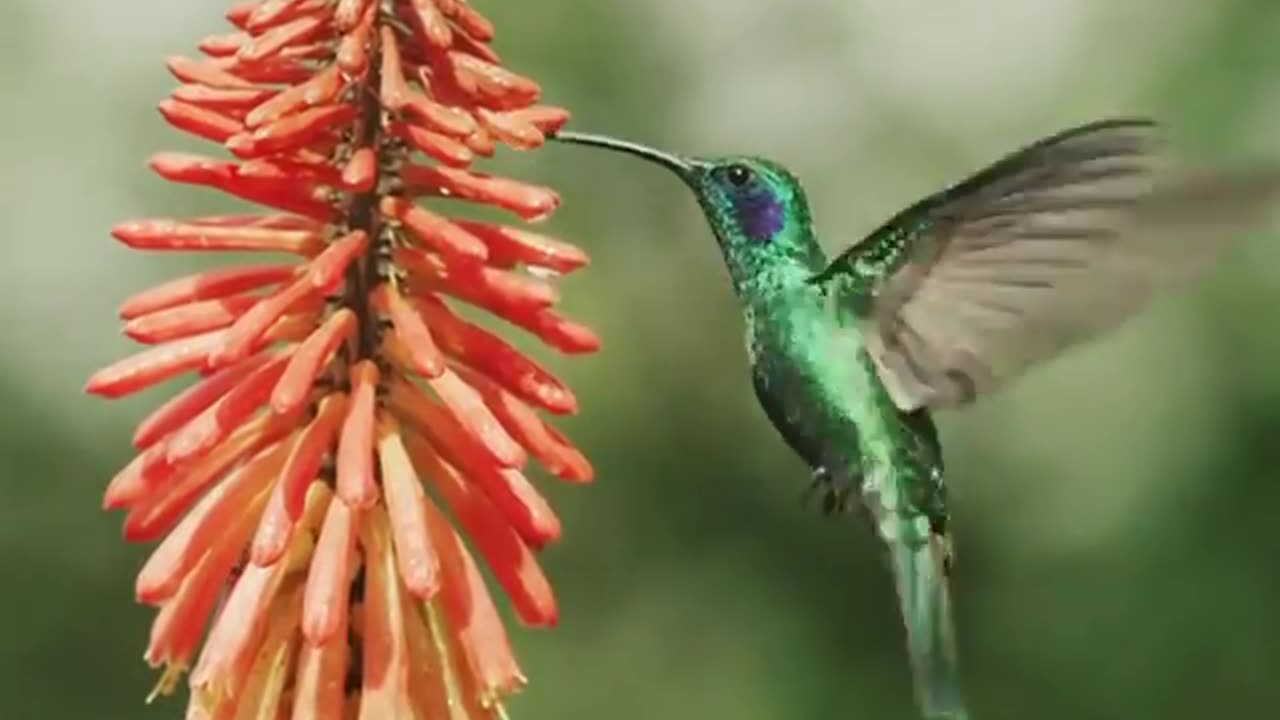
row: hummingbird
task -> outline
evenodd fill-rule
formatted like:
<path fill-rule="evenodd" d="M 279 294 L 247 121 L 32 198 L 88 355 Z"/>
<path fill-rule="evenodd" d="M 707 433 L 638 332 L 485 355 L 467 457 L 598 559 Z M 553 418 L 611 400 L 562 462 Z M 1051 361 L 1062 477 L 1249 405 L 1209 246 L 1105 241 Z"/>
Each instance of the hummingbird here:
<path fill-rule="evenodd" d="M 751 379 L 759 404 L 786 444 L 805 462 L 827 513 L 852 511 L 864 517 L 881 541 L 894 578 L 918 706 L 924 718 L 968 719 L 961 691 L 949 585 L 954 559 L 943 454 L 932 413 L 965 406 L 1078 343 L 1099 337 L 1139 312 L 1158 290 L 1201 276 L 1233 239 L 1260 226 L 1280 193 L 1280 168 L 1217 172 L 1173 163 L 1161 125 L 1146 118 L 1114 118 L 1074 127 L 1016 149 L 961 181 L 914 203 L 831 259 L 822 248 L 803 186 L 798 178 L 777 162 L 754 156 L 686 157 L 615 137 L 562 130 L 550 139 L 625 153 L 669 169 L 692 191 L 718 244 L 744 320 Z"/>

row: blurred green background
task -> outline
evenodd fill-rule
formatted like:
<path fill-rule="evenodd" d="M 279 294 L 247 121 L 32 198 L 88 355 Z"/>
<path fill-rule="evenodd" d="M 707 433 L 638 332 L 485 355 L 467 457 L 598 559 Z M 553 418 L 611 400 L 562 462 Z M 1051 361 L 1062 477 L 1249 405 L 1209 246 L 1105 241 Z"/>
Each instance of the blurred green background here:
<path fill-rule="evenodd" d="M 716 250 L 690 197 L 663 172 L 618 158 L 555 147 L 494 165 L 559 187 L 566 203 L 548 227 L 592 251 L 594 266 L 563 284 L 568 310 L 599 328 L 607 347 L 597 356 L 572 361 L 539 354 L 577 388 L 585 409 L 563 426 L 596 460 L 599 481 L 587 488 L 545 484 L 564 521 L 565 538 L 544 556 L 563 603 L 559 630 L 514 634 L 532 686 L 511 704 L 512 718 L 843 718 L 887 720 L 914 718 L 893 590 L 864 529 L 799 507 L 808 474 L 769 428 L 749 389 L 739 321 Z M 1167 300 L 1108 340 L 1073 353 L 970 411 L 942 415 L 960 554 L 957 601 L 965 679 L 976 719 L 1280 717 L 1280 482 L 1280 341 L 1273 308 L 1280 297 L 1280 233 L 1241 246 L 1196 294 Z M 911 201 L 1034 137 L 1104 115 L 1153 113 L 1167 120 L 1197 154 L 1226 160 L 1280 154 L 1280 4 L 1272 0 L 1040 0 L 845 0 L 474 1 L 496 22 L 507 63 L 541 81 L 548 100 L 573 108 L 576 124 L 695 153 L 749 151 L 783 160 L 806 179 L 828 249 L 849 243 Z M 221 195 L 162 184 L 142 164 L 151 151 L 203 147 L 167 129 L 152 107 L 173 85 L 161 62 L 225 27 L 217 0 L 48 3 L 7 0 L 0 32 L 0 196 L 5 224 L 0 370 L 0 573 L 0 718 L 180 718 L 182 700 L 141 705 L 154 677 L 140 660 L 152 612 L 132 603 L 132 577 L 148 550 L 119 541 L 119 517 L 99 511 L 100 490 L 128 457 L 131 426 L 173 388 L 110 404 L 79 393 L 90 371 L 128 352 L 113 310 L 126 294 L 196 266 L 200 258 L 129 253 L 106 235 L 112 223 L 131 217 L 227 210 Z"/>

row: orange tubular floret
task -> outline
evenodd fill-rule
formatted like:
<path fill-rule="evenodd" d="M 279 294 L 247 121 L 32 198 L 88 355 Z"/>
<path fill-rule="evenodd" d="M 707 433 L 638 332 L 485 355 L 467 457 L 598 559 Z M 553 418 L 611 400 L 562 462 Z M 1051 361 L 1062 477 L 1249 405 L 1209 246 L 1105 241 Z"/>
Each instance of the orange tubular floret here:
<path fill-rule="evenodd" d="M 418 242 L 440 253 L 466 262 L 486 260 L 488 253 L 486 245 L 455 223 L 422 207 L 415 204 L 410 199 L 387 195 L 381 202 L 380 209 L 388 219 L 401 223 Z"/>
<path fill-rule="evenodd" d="M 316 15 L 301 17 L 275 27 L 271 30 L 239 48 L 236 54 L 239 61 L 249 63 L 257 62 L 277 53 L 289 45 L 300 44 L 314 37 L 325 27 L 326 18 Z"/>
<path fill-rule="evenodd" d="M 303 158 L 296 159 L 281 159 L 265 158 L 249 160 L 241 164 L 236 171 L 237 177 L 246 180 L 275 184 L 286 187 L 300 180 L 306 180 L 336 186 L 341 184 L 341 173 L 336 169 L 315 158 Z"/>
<path fill-rule="evenodd" d="M 271 423 L 264 417 L 243 426 L 207 454 L 184 471 L 180 477 L 169 476 L 159 483 L 145 483 L 131 503 L 131 509 L 125 521 L 124 531 L 126 539 L 137 541 L 156 540 L 174 527 L 181 517 L 207 489 L 240 461 L 265 449 L 272 447 L 291 430 L 290 423 L 282 422 Z"/>
<path fill-rule="evenodd" d="M 295 84 L 306 81 L 312 74 L 312 69 L 308 61 L 314 55 L 325 55 L 324 45 L 302 47 L 258 63 L 250 64 L 242 64 L 235 58 L 220 58 L 213 61 L 217 65 L 227 68 L 233 68 L 239 76 L 255 84 Z"/>
<path fill-rule="evenodd" d="M 167 67 L 174 76 L 182 82 L 202 85 L 214 88 L 225 89 L 254 89 L 253 83 L 225 71 L 208 62 L 177 56 L 173 56 L 167 62 Z"/>
<path fill-rule="evenodd" d="M 136 589 L 139 601 L 151 604 L 170 599 L 188 573 L 230 527 L 235 526 L 247 508 L 261 505 L 253 500 L 264 495 L 272 476 L 281 466 L 282 448 L 275 448 L 259 462 L 246 466 L 225 479 L 204 497 L 154 551 L 138 575 Z"/>
<path fill-rule="evenodd" d="M 304 276 L 257 303 L 247 312 L 239 317 L 226 331 L 219 346 L 208 355 L 208 367 L 215 369 L 237 362 L 248 356 L 261 342 L 269 327 L 280 319 L 293 306 L 313 295 L 317 291 Z"/>
<path fill-rule="evenodd" d="M 437 48 L 448 48 L 453 40 L 453 33 L 447 20 L 436 3 L 431 0 L 412 0 L 409 4 L 412 19 L 419 38 L 428 45 Z"/>
<path fill-rule="evenodd" d="M 378 7 L 378 2 L 368 2 L 358 24 L 339 41 L 336 54 L 336 64 L 341 70 L 350 75 L 360 75 L 368 67 L 370 39 L 374 30 Z"/>
<path fill-rule="evenodd" d="M 469 115 L 432 100 L 419 91 L 410 88 L 404 99 L 404 110 L 409 118 L 429 130 L 456 137 L 466 137 L 476 132 L 479 126 Z"/>
<path fill-rule="evenodd" d="M 532 125 L 545 134 L 552 134 L 560 130 L 569 120 L 569 114 L 564 108 L 536 105 L 521 109 L 505 111 L 502 115 L 512 118 L 518 118 L 520 122 Z"/>
<path fill-rule="evenodd" d="M 249 110 L 267 101 L 279 93 L 272 88 L 251 88 L 225 89 L 196 84 L 183 84 L 170 93 L 173 99 L 205 109 L 228 114 L 233 117 L 240 118 Z"/>
<path fill-rule="evenodd" d="M 394 420 L 384 417 L 379 420 L 379 442 L 378 453 L 381 466 L 383 483 L 401 577 L 409 593 L 422 600 L 430 599 L 438 591 L 440 584 L 439 560 L 429 540 L 422 507 L 423 493 L 422 488 L 405 449 L 398 425 Z"/>
<path fill-rule="evenodd" d="M 231 8 L 227 10 L 224 16 L 231 24 L 238 28 L 242 29 L 246 28 L 249 17 L 262 0 L 237 0 Z"/>
<path fill-rule="evenodd" d="M 296 18 L 311 15 L 322 15 L 327 17 L 332 15 L 331 0 L 266 0 L 258 5 L 258 9 L 249 17 L 246 28 L 258 34 L 289 22 Z"/>
<path fill-rule="evenodd" d="M 404 108 L 409 96 L 409 88 L 405 80 L 400 58 L 399 48 L 394 31 L 389 25 L 381 28 L 381 38 L 383 51 L 380 78 L 379 100 L 385 109 L 392 112 L 398 112 Z"/>
<path fill-rule="evenodd" d="M 495 35 L 495 29 L 491 22 L 466 2 L 455 2 L 452 6 L 454 11 L 450 16 L 459 26 L 461 30 L 477 42 L 486 43 L 492 41 Z"/>
<path fill-rule="evenodd" d="M 359 527 L 360 513 L 338 498 L 331 502 L 318 539 L 312 565 L 308 575 L 303 605 L 302 630 L 308 641 L 322 646 L 334 639 L 344 623 L 348 610 L 349 585 L 355 562 L 355 550 Z"/>
<path fill-rule="evenodd" d="M 437 297 L 421 296 L 415 299 L 415 307 L 439 338 L 441 346 L 445 351 L 488 376 L 520 398 L 556 413 L 576 413 L 577 401 L 571 391 L 555 377 L 499 337 L 458 317 Z"/>
<path fill-rule="evenodd" d="M 528 461 L 523 449 L 514 441 L 484 402 L 479 393 L 456 373 L 447 368 L 440 376 L 428 380 L 428 384 L 466 434 L 475 440 L 497 466 L 507 468 L 521 467 Z"/>
<path fill-rule="evenodd" d="M 376 393 L 379 380 L 379 371 L 373 362 L 367 360 L 359 363 L 351 370 L 352 393 L 350 407 L 340 432 L 336 463 L 336 491 L 339 498 L 353 508 L 368 509 L 377 501 L 378 495 L 373 460 L 374 454 Z"/>
<path fill-rule="evenodd" d="M 145 344 L 154 344 L 182 338 L 227 327 L 260 299 L 253 296 L 233 296 L 182 305 L 137 318 L 127 323 L 123 332 L 132 339 Z"/>
<path fill-rule="evenodd" d="M 374 4 L 375 0 L 338 0 L 334 13 L 334 21 L 339 30 L 343 32 L 348 32 L 355 28 L 360 19 L 368 8 Z"/>
<path fill-rule="evenodd" d="M 448 60 L 452 73 L 451 79 L 457 88 L 479 104 L 500 109 L 526 106 L 537 101 L 540 94 L 540 87 L 532 81 L 491 62 L 467 53 L 453 51 L 448 54 Z"/>
<path fill-rule="evenodd" d="M 560 522 L 550 507 L 517 469 L 498 467 L 477 441 L 465 432 L 448 411 L 425 397 L 421 390 L 407 381 L 397 380 L 391 386 L 387 405 L 397 417 L 429 439 L 436 450 L 449 464 L 462 470 L 479 486 L 525 540 L 536 548 L 560 537 Z"/>
<path fill-rule="evenodd" d="M 177 593 L 163 604 L 153 623 L 145 660 L 154 667 L 164 663 L 184 670 L 194 655 L 208 620 L 237 561 L 253 525 L 255 507 L 246 507 L 232 526 L 223 529 L 223 535 L 195 569 L 187 575 Z M 166 674 L 157 690 L 164 693 L 172 689 L 164 687 L 170 676 Z"/>
<path fill-rule="evenodd" d="M 508 266 L 519 263 L 546 268 L 561 273 L 570 273 L 588 264 L 589 257 L 577 247 L 544 235 L 517 228 L 469 221 L 458 221 L 458 225 L 485 243 L 488 248 L 490 264 Z"/>
<path fill-rule="evenodd" d="M 551 190 L 509 179 L 460 169 L 437 166 L 406 165 L 401 172 L 407 191 L 415 195 L 429 195 L 453 198 L 490 205 L 510 211 L 527 220 L 534 220 L 544 217 L 557 208 L 560 202 L 559 197 Z"/>
<path fill-rule="evenodd" d="M 260 354 L 209 376 L 163 404 L 139 424 L 132 439 L 136 449 L 143 450 L 152 446 L 162 438 L 188 422 L 201 412 L 220 399 L 252 372 L 268 360 L 270 355 Z"/>
<path fill-rule="evenodd" d="M 367 192 L 373 189 L 377 182 L 378 172 L 376 154 L 372 148 L 365 147 L 355 151 L 341 172 L 341 181 L 344 187 L 355 192 Z"/>
<path fill-rule="evenodd" d="M 477 116 L 484 127 L 499 141 L 519 150 L 531 150 L 542 146 L 546 142 L 542 131 L 536 126 L 517 114 L 491 111 L 482 108 L 477 111 Z"/>
<path fill-rule="evenodd" d="M 237 711 L 256 718 L 278 718 L 285 707 L 289 668 L 299 643 L 295 630 L 301 613 L 302 590 L 295 582 L 280 591 L 267 610 L 266 628 L 249 661 L 242 692 L 227 699 L 227 706 L 234 705 Z"/>
<path fill-rule="evenodd" d="M 169 462 L 176 464 L 188 461 L 202 455 L 225 438 L 265 404 L 289 361 L 289 355 L 278 354 L 271 360 L 254 371 L 232 389 L 219 402 L 205 410 L 174 434 L 167 444 L 167 455 Z"/>
<path fill-rule="evenodd" d="M 290 115 L 286 115 L 271 123 L 257 128 L 250 133 L 241 133 L 227 140 L 226 146 L 240 158 L 254 158 L 299 148 L 309 144 L 334 127 L 351 121 L 356 117 L 357 109 L 348 104 L 335 104 L 315 107 Z"/>
<path fill-rule="evenodd" d="M 244 129 L 243 124 L 234 118 L 212 110 L 170 99 L 160 103 L 158 109 L 167 122 L 175 127 L 203 138 L 217 142 L 224 142 Z"/>
<path fill-rule="evenodd" d="M 294 215 L 279 213 L 281 214 L 234 214 L 197 217 L 190 223 L 205 227 L 253 227 L 274 229 L 307 230 L 323 230 L 326 225 L 311 219 Z"/>
<path fill-rule="evenodd" d="M 273 447 L 264 442 L 248 442 L 244 443 L 228 443 L 229 452 L 217 452 L 173 486 L 157 489 L 131 509 L 124 520 L 124 539 L 130 542 L 156 542 L 173 530 L 200 497 L 201 493 L 207 491 L 229 467 L 232 462 L 243 459 L 264 446 Z M 235 450 L 239 453 L 233 456 L 231 450 Z"/>
<path fill-rule="evenodd" d="M 536 278 L 486 266 L 474 265 L 459 265 L 453 268 L 440 258 L 415 248 L 399 248 L 394 257 L 407 269 L 410 281 L 416 281 L 422 288 L 445 293 L 504 317 L 517 317 L 530 315 L 554 305 L 559 299 L 554 287 Z"/>
<path fill-rule="evenodd" d="M 408 352 L 412 371 L 426 378 L 437 377 L 445 371 L 445 361 L 443 356 L 432 337 L 429 327 L 395 288 L 388 284 L 384 284 L 375 291 L 373 298 L 376 305 L 389 316 L 396 336 Z"/>
<path fill-rule="evenodd" d="M 483 127 L 479 127 L 471 134 L 464 139 L 466 145 L 471 151 L 477 155 L 485 157 L 492 157 L 496 150 L 496 144 L 491 134 Z"/>
<path fill-rule="evenodd" d="M 327 292 L 334 288 L 341 280 L 348 267 L 356 258 L 364 253 L 368 246 L 368 236 L 364 230 L 355 230 L 334 241 L 327 249 L 308 264 L 308 276 L 314 289 Z"/>
<path fill-rule="evenodd" d="M 250 128 L 256 128 L 276 120 L 303 107 L 325 105 L 334 102 L 345 87 L 341 74 L 336 65 L 325 69 L 306 82 L 288 89 L 263 102 L 254 105 L 245 117 L 245 125 Z"/>
<path fill-rule="evenodd" d="M 525 448 L 552 474 L 562 479 L 577 482 L 589 482 L 594 478 L 594 473 L 589 461 L 556 430 L 539 417 L 533 408 L 499 386 L 486 376 L 469 368 L 460 367 L 455 370 L 479 393 L 490 410 L 510 435 Z"/>
<path fill-rule="evenodd" d="M 483 579 L 463 542 L 449 522 L 431 502 L 425 504 L 433 544 L 440 549 L 442 568 L 448 577 L 461 580 L 445 584 L 440 597 L 440 604 L 453 632 L 455 641 L 480 689 L 483 699 L 493 699 L 518 690 L 527 682 L 513 654 L 507 634 Z"/>
<path fill-rule="evenodd" d="M 410 456 L 425 475 L 429 477 L 453 510 L 488 562 L 498 580 L 511 598 L 514 606 L 521 619 L 530 626 L 555 625 L 558 616 L 555 598 L 550 586 L 529 548 L 484 495 L 476 490 L 460 476 L 457 470 L 443 461 L 425 440 L 411 435 L 405 439 Z"/>
<path fill-rule="evenodd" d="M 526 329 L 546 343 L 568 354 L 594 353 L 602 347 L 599 337 L 588 327 L 565 317 L 547 308 L 530 316 L 518 317 L 512 319 L 516 324 Z"/>
<path fill-rule="evenodd" d="M 249 201 L 292 213 L 296 213 L 312 219 L 327 222 L 333 218 L 334 211 L 324 190 L 313 184 L 299 182 L 291 187 L 281 187 L 238 177 L 235 163 L 199 156 L 176 153 L 161 153 L 152 157 L 150 165 L 157 174 L 170 181 L 212 187 Z M 216 249 L 237 249 L 234 245 Z M 212 245 L 204 245 L 205 249 L 213 249 Z M 276 249 L 271 247 L 249 249 Z"/>
<path fill-rule="evenodd" d="M 363 619 L 363 668 L 364 687 L 360 702 L 359 718 L 414 718 L 407 685 L 410 669 L 410 661 L 404 624 L 404 608 L 409 602 L 396 571 L 397 557 L 392 545 L 393 523 L 380 506 L 371 511 L 361 533 L 361 545 L 366 561 L 366 584 Z"/>
<path fill-rule="evenodd" d="M 287 20 L 294 16 L 300 7 L 307 5 L 311 0 L 260 0 L 251 7 L 240 23 L 245 30 L 260 31 Z"/>
<path fill-rule="evenodd" d="M 184 373 L 201 367 L 210 353 L 224 342 L 226 331 L 219 330 L 159 345 L 124 359 L 95 373 L 86 384 L 86 391 L 107 397 L 119 397 L 136 392 Z"/>
<path fill-rule="evenodd" d="M 103 508 L 108 510 L 127 508 L 138 503 L 152 492 L 156 486 L 168 481 L 176 470 L 167 460 L 167 446 L 163 443 L 150 447 L 136 456 L 112 478 L 104 494 Z"/>
<path fill-rule="evenodd" d="M 347 403 L 346 395 L 335 392 L 321 400 L 316 417 L 302 430 L 292 447 L 266 509 L 254 540 L 251 556 L 253 563 L 259 565 L 271 565 L 281 557 L 303 512 L 308 490 L 316 479 L 323 459 L 330 449 Z"/>
<path fill-rule="evenodd" d="M 312 256 L 320 250 L 322 239 L 316 231 L 250 227 L 222 227 L 185 223 L 167 220 L 142 220 L 117 225 L 112 234 L 129 247 L 137 249 L 160 250 L 218 250 L 282 252 Z"/>
<path fill-rule="evenodd" d="M 347 667 L 351 657 L 349 647 L 345 640 L 348 622 L 344 612 L 333 636 L 345 638 L 342 642 L 331 642 L 320 645 L 305 643 L 299 653 L 293 697 L 294 706 L 291 720 L 344 720 L 345 690 Z M 304 624 L 306 610 L 304 597 Z"/>
<path fill-rule="evenodd" d="M 462 717 L 490 717 L 489 713 L 473 715 L 473 708 L 479 704 L 466 690 L 466 679 L 460 676 L 458 664 L 453 660 L 453 649 L 445 642 L 437 643 L 433 631 L 439 624 L 435 617 L 435 603 L 407 605 L 404 609 L 404 624 L 406 644 L 409 655 L 419 662 L 410 667 L 407 692 L 418 717 L 433 718 L 450 716 L 452 707 L 457 709 L 452 714 Z"/>
<path fill-rule="evenodd" d="M 308 488 L 318 472 L 322 460 L 331 450 L 348 401 L 344 393 L 332 393 L 320 401 L 316 417 L 304 429 L 282 472 L 279 485 L 289 517 L 295 520 L 301 517 Z"/>
<path fill-rule="evenodd" d="M 392 134 L 404 140 L 413 148 L 440 162 L 457 167 L 467 167 L 475 158 L 475 154 L 463 143 L 448 136 L 430 131 L 412 124 L 402 122 L 393 124 L 389 129 Z"/>
<path fill-rule="evenodd" d="M 271 395 L 271 407 L 278 414 L 287 414 L 300 410 L 306 401 L 319 374 L 340 345 L 352 336 L 357 327 L 358 319 L 350 309 L 342 308 L 336 312 L 301 344 L 290 360 Z"/>
<path fill-rule="evenodd" d="M 122 319 L 129 320 L 148 314 L 185 304 L 235 295 L 288 280 L 295 271 L 292 265 L 253 265 L 206 271 L 168 282 L 132 296 L 122 304 L 119 312 Z"/>
<path fill-rule="evenodd" d="M 246 32 L 232 32 L 219 35 L 206 36 L 197 46 L 203 53 L 212 57 L 223 57 L 234 54 L 241 48 L 250 37 Z"/>
<path fill-rule="evenodd" d="M 286 579 L 288 563 L 281 562 L 269 567 L 248 564 L 235 583 L 213 625 L 190 680 L 195 699 L 215 704 L 240 696 L 265 636 L 272 632 L 291 631 L 297 626 L 297 621 L 280 625 L 273 611 L 281 608 L 281 600 L 301 611 L 302 585 L 293 578 Z M 307 514 L 304 526 L 309 529 L 317 527 L 327 508 L 331 496 L 321 488 L 309 496 Z M 310 557 L 305 541 L 294 542 L 293 550 L 306 559 Z"/>
<path fill-rule="evenodd" d="M 199 660 L 191 676 L 192 687 L 214 686 L 215 681 L 222 680 L 221 686 L 211 688 L 209 692 L 214 697 L 236 695 L 247 671 L 247 666 L 255 639 L 265 630 L 266 610 L 279 584 L 283 564 L 267 568 L 251 565 L 242 572 L 216 619 Z"/>

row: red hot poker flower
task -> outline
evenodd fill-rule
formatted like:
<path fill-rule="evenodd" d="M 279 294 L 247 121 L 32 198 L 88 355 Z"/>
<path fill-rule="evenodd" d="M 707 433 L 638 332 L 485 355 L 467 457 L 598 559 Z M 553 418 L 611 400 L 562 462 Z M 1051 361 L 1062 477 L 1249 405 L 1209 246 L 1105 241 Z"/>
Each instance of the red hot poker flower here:
<path fill-rule="evenodd" d="M 559 521 L 523 472 L 530 458 L 569 482 L 591 480 L 591 465 L 540 413 L 573 413 L 578 405 L 569 388 L 496 334 L 454 312 L 450 300 L 482 308 L 565 353 L 592 353 L 600 344 L 591 331 L 556 312 L 557 291 L 544 278 L 574 271 L 588 262 L 577 248 L 518 226 L 450 219 L 444 199 L 492 206 L 531 222 L 554 211 L 559 198 L 547 188 L 476 172 L 471 164 L 502 145 L 531 150 L 568 119 L 565 110 L 537 104 L 538 85 L 504 68 L 490 45 L 492 25 L 464 0 L 251 0 L 227 13 L 236 30 L 201 42 L 204 59 L 171 58 L 168 69 L 183 83 L 159 107 L 169 124 L 224 146 L 234 159 L 161 152 L 150 166 L 167 180 L 211 187 L 270 209 L 265 213 L 124 222 L 112 234 L 134 249 L 275 253 L 293 258 L 205 271 L 138 293 L 120 308 L 128 336 L 151 347 L 94 374 L 87 390 L 108 397 L 124 396 L 181 375 L 196 374 L 196 382 L 145 418 L 133 437 L 139 453 L 109 484 L 104 505 L 127 510 L 126 538 L 161 541 L 137 578 L 137 598 L 158 608 L 146 659 L 165 669 L 156 692 L 169 693 L 190 667 L 191 718 L 490 718 L 501 714 L 500 700 L 525 682 L 474 558 L 461 538 L 467 535 L 528 626 L 553 625 L 558 617 L 553 593 L 533 554 L 560 534 Z"/>

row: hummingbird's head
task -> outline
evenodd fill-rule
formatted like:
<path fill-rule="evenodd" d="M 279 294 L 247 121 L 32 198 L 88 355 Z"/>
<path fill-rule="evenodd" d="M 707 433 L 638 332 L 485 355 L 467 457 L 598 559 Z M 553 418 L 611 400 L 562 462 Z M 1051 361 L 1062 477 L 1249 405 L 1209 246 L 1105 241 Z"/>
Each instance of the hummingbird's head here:
<path fill-rule="evenodd" d="M 784 168 L 767 160 L 751 157 L 712 158 L 687 160 L 688 169 L 681 177 L 693 189 L 717 234 L 724 233 L 726 241 L 732 240 L 763 247 L 776 242 L 792 222 L 808 218 L 807 203 L 798 180 Z"/>
<path fill-rule="evenodd" d="M 761 158 L 741 156 L 714 158 L 690 158 L 668 153 L 646 146 L 608 137 L 571 132 L 561 132 L 552 138 L 564 142 L 604 148 L 643 158 L 671 170 L 692 189 L 712 228 L 735 280 L 740 283 L 781 263 L 792 261 L 808 266 L 822 263 L 821 252 L 813 238 L 810 210 L 800 181 L 782 166 Z"/>

